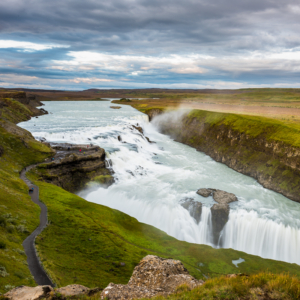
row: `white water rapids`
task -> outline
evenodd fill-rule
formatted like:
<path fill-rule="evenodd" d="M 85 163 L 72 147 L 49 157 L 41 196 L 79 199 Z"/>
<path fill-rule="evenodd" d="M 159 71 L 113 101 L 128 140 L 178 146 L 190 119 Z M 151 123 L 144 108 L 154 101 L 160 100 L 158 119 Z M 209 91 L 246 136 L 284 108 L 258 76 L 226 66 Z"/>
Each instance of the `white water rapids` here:
<path fill-rule="evenodd" d="M 231 248 L 264 257 L 300 264 L 300 204 L 292 201 L 279 194 L 264 188 L 253 179 L 235 171 L 188 146 L 175 142 L 167 136 L 159 133 L 156 127 L 148 122 L 148 117 L 128 106 L 123 106 L 118 111 L 110 108 L 111 102 L 79 101 L 46 102 L 44 108 L 51 113 L 18 125 L 28 130 L 37 138 L 45 137 L 49 142 L 65 142 L 81 144 L 96 144 L 105 149 L 108 157 L 112 162 L 116 183 L 106 189 L 100 186 L 95 186 L 82 192 L 81 196 L 89 201 L 105 205 L 131 215 L 140 221 L 154 226 L 174 237 L 188 242 L 206 244 L 218 247 Z M 210 207 L 214 204 L 212 197 L 204 198 L 195 193 L 200 188 L 215 188 L 236 194 L 239 201 L 230 204 L 229 220 L 222 231 L 218 245 L 211 245 Z M 203 203 L 202 217 L 198 225 L 188 212 L 179 204 L 180 200 L 189 197 Z M 146 136 L 157 143 L 150 144 L 137 130 L 132 130 L 130 124 L 138 124 L 143 127 Z M 118 140 L 118 136 L 122 136 L 123 143 Z"/>

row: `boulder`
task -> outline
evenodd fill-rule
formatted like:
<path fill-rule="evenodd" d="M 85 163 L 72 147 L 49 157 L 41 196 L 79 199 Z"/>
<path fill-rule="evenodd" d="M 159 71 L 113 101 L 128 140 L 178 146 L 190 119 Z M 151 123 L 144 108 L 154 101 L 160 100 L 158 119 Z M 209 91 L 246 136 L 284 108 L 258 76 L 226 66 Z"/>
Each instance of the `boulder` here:
<path fill-rule="evenodd" d="M 213 191 L 217 191 L 214 189 L 210 189 L 202 188 L 198 190 L 197 193 L 198 194 L 204 197 L 208 197 L 212 195 Z"/>
<path fill-rule="evenodd" d="M 117 284 L 110 283 L 101 293 L 101 299 L 110 299 L 112 300 L 117 299 L 119 300 L 144 298 L 152 297 L 158 295 L 166 296 L 175 292 L 177 287 L 185 283 L 191 289 L 203 284 L 203 281 L 194 279 L 196 278 L 190 276 L 188 272 L 180 261 L 171 259 L 165 259 L 152 255 L 148 255 L 140 261 L 139 265 L 135 267 L 132 276 L 127 285 Z"/>
<path fill-rule="evenodd" d="M 90 289 L 84 286 L 76 284 L 72 284 L 65 287 L 59 288 L 55 290 L 55 294 L 57 295 L 58 294 L 64 297 L 68 297 L 84 295 L 88 295 L 90 291 Z"/>
<path fill-rule="evenodd" d="M 143 133 L 143 129 L 139 126 L 132 125 L 132 127 L 139 131 L 142 135 Z"/>
<path fill-rule="evenodd" d="M 237 197 L 234 194 L 230 193 L 220 190 L 216 190 L 213 192 L 213 196 L 214 200 L 220 204 L 228 204 L 235 201 L 238 201 Z"/>
<path fill-rule="evenodd" d="M 24 286 L 20 286 L 11 290 L 4 295 L 5 299 L 18 300 L 36 300 L 40 299 L 45 298 L 54 290 L 51 286 L 42 286 L 30 287 Z"/>
<path fill-rule="evenodd" d="M 215 245 L 217 245 L 220 235 L 220 233 L 224 227 L 228 220 L 229 216 L 229 205 L 227 204 L 214 204 L 211 208 L 211 217 L 213 233 L 213 241 Z"/>
<path fill-rule="evenodd" d="M 193 201 L 195 200 L 191 198 L 185 198 L 187 199 L 183 199 L 180 201 L 181 205 L 182 206 L 189 211 L 190 215 L 194 218 L 198 225 L 199 223 L 201 218 L 202 210 L 202 203 L 197 201 Z"/>

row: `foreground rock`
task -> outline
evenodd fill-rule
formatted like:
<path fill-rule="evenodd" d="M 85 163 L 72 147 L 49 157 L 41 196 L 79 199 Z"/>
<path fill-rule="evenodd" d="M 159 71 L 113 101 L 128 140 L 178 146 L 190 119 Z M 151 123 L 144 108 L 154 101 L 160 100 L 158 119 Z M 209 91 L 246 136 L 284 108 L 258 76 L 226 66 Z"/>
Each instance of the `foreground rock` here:
<path fill-rule="evenodd" d="M 34 287 L 20 286 L 11 290 L 4 295 L 5 298 L 11 300 L 36 300 L 48 297 L 50 293 L 51 291 L 52 293 L 53 289 L 51 286 L 40 286 Z"/>
<path fill-rule="evenodd" d="M 51 286 L 38 286 L 34 287 L 20 286 L 13 289 L 4 295 L 4 299 L 15 300 L 38 300 L 42 299 L 55 300 L 78 299 L 84 296 L 92 296 L 101 291 L 102 290 L 98 288 L 94 289 L 90 289 L 84 286 L 76 284 L 72 284 L 65 287 L 59 288 L 54 290 Z"/>
<path fill-rule="evenodd" d="M 153 255 L 149 255 L 140 261 L 139 265 L 135 267 L 133 274 L 127 285 L 117 284 L 110 283 L 103 291 L 101 294 L 101 299 L 121 300 L 130 299 L 135 299 L 147 297 L 152 297 L 158 295 L 166 296 L 176 292 L 176 288 L 182 284 L 186 284 L 191 289 L 203 284 L 203 281 L 194 279 L 196 278 L 190 276 L 188 272 L 180 261 L 171 259 L 164 259 Z"/>
<path fill-rule="evenodd" d="M 76 284 L 72 284 L 65 287 L 60 288 L 56 290 L 55 291 L 55 295 L 60 295 L 64 297 L 70 297 L 75 296 L 86 295 L 89 293 L 90 289 L 84 286 Z"/>
<path fill-rule="evenodd" d="M 187 199 L 183 199 L 180 201 L 181 205 L 182 206 L 189 211 L 190 215 L 194 218 L 198 225 L 199 223 L 201 218 L 202 210 L 202 203 L 197 201 L 193 201 L 195 200 L 191 198 L 185 198 Z"/>

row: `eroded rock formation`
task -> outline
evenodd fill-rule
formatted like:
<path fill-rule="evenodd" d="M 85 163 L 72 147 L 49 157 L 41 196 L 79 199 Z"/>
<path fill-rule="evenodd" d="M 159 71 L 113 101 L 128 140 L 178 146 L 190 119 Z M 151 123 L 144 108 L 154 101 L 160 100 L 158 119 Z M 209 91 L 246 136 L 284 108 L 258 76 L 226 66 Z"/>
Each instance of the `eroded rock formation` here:
<path fill-rule="evenodd" d="M 191 198 L 181 199 L 181 206 L 182 206 L 189 211 L 190 215 L 194 218 L 197 223 L 197 225 L 200 221 L 202 212 L 202 203 L 194 200 L 194 199 Z"/>
<path fill-rule="evenodd" d="M 119 300 L 145 298 L 161 295 L 166 296 L 175 292 L 177 287 L 183 284 L 185 284 L 192 289 L 203 284 L 203 281 L 194 279 L 196 278 L 190 276 L 188 272 L 180 261 L 171 259 L 164 259 L 153 255 L 149 255 L 140 261 L 139 265 L 135 267 L 132 276 L 127 285 L 117 284 L 111 283 L 105 288 L 101 294 L 101 299 Z"/>
<path fill-rule="evenodd" d="M 93 180 L 105 186 L 111 185 L 114 181 L 110 170 L 106 168 L 105 159 L 105 153 L 104 149 L 97 147 L 90 147 L 77 145 L 70 147 L 56 145 L 55 149 L 60 150 L 52 162 L 42 164 L 37 167 L 37 171 L 41 179 L 45 180 L 47 182 L 52 183 L 65 189 L 71 192 L 75 192 L 81 189 L 89 182 Z"/>

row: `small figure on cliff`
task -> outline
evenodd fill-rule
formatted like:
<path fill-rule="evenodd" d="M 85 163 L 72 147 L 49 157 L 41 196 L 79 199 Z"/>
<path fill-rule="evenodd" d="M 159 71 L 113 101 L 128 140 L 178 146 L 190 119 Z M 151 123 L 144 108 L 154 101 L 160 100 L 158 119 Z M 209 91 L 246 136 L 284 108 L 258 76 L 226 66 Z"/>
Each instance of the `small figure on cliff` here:
<path fill-rule="evenodd" d="M 70 151 L 70 147 L 68 147 L 68 151 Z"/>
<path fill-rule="evenodd" d="M 81 149 L 79 149 L 80 154 L 81 153 Z"/>

